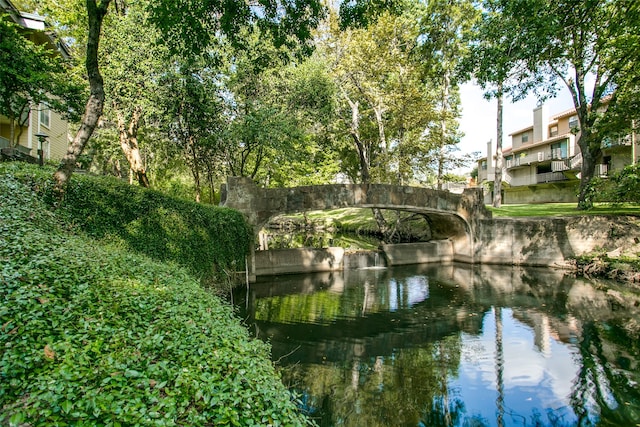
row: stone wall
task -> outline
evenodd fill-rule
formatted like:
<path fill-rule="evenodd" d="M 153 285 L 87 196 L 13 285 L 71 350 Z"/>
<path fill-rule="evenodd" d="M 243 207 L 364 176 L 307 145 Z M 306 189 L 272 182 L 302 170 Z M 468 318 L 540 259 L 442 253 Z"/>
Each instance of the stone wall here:
<path fill-rule="evenodd" d="M 568 181 L 551 184 L 539 184 L 535 186 L 522 186 L 512 187 L 505 190 L 504 199 L 503 203 L 508 204 L 554 203 L 577 203 L 577 186 L 576 181 Z"/>
<path fill-rule="evenodd" d="M 607 217 L 603 216 L 575 216 L 573 217 L 543 218 L 501 218 L 479 221 L 475 236 L 474 255 L 474 263 L 487 264 L 503 264 L 565 267 L 569 258 L 586 254 L 600 249 L 608 251 L 618 250 L 633 253 L 640 251 L 640 218 L 628 216 Z"/>
<path fill-rule="evenodd" d="M 477 231 L 474 237 L 474 253 L 469 258 L 466 246 L 462 245 L 454 239 L 433 240 L 429 242 L 382 245 L 385 263 L 377 252 L 348 254 L 341 248 L 312 249 L 308 248 L 259 251 L 255 252 L 255 272 L 257 276 L 279 274 L 330 271 L 388 265 L 443 263 L 454 261 L 486 265 L 497 264 L 528 266 L 540 266 L 564 268 L 568 267 L 570 258 L 601 250 L 633 254 L 640 253 L 640 218 L 628 216 L 615 217 L 593 216 L 577 216 L 552 218 L 501 218 L 479 221 Z"/>

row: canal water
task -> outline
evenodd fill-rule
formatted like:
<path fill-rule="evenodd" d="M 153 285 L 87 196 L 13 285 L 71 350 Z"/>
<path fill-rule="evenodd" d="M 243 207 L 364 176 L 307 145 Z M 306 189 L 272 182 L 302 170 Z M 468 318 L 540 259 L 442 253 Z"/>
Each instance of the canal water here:
<path fill-rule="evenodd" d="M 300 408 L 322 426 L 640 426 L 640 321 L 639 294 L 628 294 L 624 287 L 605 288 L 601 283 L 572 278 L 557 270 L 453 264 L 352 270 L 341 272 L 273 277 L 237 291 L 233 298 L 252 333 L 271 344 L 273 361 L 279 366 L 284 383 L 296 394 Z"/>

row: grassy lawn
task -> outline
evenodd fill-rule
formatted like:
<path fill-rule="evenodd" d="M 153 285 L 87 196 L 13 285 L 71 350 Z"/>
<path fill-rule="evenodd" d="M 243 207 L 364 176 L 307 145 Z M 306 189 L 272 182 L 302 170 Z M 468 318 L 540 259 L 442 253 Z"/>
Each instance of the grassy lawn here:
<path fill-rule="evenodd" d="M 494 217 L 532 217 L 555 216 L 586 215 L 636 215 L 640 216 L 640 205 L 626 204 L 622 204 L 614 206 L 603 203 L 596 203 L 593 209 L 586 211 L 578 210 L 575 203 L 548 203 L 544 204 L 522 204 L 504 205 L 499 208 L 487 207 L 492 213 Z"/>
<path fill-rule="evenodd" d="M 487 208 L 493 213 L 493 217 L 538 217 L 584 215 L 635 215 L 640 216 L 640 205 L 634 204 L 628 204 L 612 205 L 604 203 L 596 203 L 593 209 L 586 211 L 578 210 L 575 203 L 546 203 L 544 204 L 515 204 L 503 205 L 499 208 L 494 208 L 487 204 Z M 307 213 L 307 218 L 311 221 L 337 224 L 344 230 L 354 230 L 358 228 L 365 228 L 376 229 L 376 224 L 370 209 L 345 208 L 328 211 L 313 211 Z M 303 219 L 303 214 L 286 215 L 287 218 Z"/>

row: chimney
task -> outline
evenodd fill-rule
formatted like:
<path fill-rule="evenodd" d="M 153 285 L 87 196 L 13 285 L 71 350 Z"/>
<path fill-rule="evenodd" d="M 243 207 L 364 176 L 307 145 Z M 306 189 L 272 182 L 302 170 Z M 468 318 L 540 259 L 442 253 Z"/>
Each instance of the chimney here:
<path fill-rule="evenodd" d="M 545 140 L 549 138 L 548 131 L 548 127 L 549 123 L 546 108 L 543 104 L 539 104 L 533 111 L 534 118 L 533 129 L 533 143 L 537 143 Z"/>
<path fill-rule="evenodd" d="M 494 157 L 496 153 L 496 145 L 491 138 L 487 143 L 487 174 L 492 177 L 495 172 L 495 161 Z M 491 181 L 493 178 L 490 178 Z"/>

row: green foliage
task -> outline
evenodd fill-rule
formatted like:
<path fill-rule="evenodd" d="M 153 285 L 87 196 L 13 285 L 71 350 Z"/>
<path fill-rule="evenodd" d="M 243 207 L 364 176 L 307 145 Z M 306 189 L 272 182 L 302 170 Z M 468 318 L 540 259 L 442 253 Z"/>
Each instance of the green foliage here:
<path fill-rule="evenodd" d="M 81 89 L 66 73 L 66 67 L 61 57 L 43 45 L 36 44 L 28 39 L 26 34 L 21 34 L 19 28 L 5 13 L 0 13 L 0 113 L 8 118 L 12 127 L 16 129 L 12 134 L 13 139 L 12 144 L 16 146 L 18 137 L 17 130 L 24 125 L 29 115 L 27 114 L 32 105 L 37 105 L 42 102 L 47 103 L 51 109 L 70 116 L 70 111 L 77 110 Z"/>
<path fill-rule="evenodd" d="M 199 204 L 166 196 L 159 192 L 129 185 L 124 181 L 109 177 L 78 175 L 69 185 L 64 199 L 58 207 L 58 213 L 67 217 L 68 221 L 94 238 L 106 240 L 159 261 L 169 261 L 185 267 L 204 282 L 208 283 L 222 274 L 225 269 L 242 269 L 253 238 L 252 231 L 239 212 L 230 209 Z M 49 168 L 43 171 L 34 168 L 33 185 L 50 201 L 54 200 Z"/>
<path fill-rule="evenodd" d="M 400 15 L 406 6 L 406 2 L 401 0 L 354 0 L 356 1 L 341 2 L 339 11 L 340 17 L 340 25 L 342 29 L 351 28 L 365 28 L 370 25 L 375 23 L 381 14 L 388 12 L 396 15 Z"/>
<path fill-rule="evenodd" d="M 259 2 L 247 2 L 243 0 L 188 0 L 177 3 L 172 0 L 152 0 L 150 4 L 151 20 L 164 35 L 165 43 L 171 48 L 172 52 L 184 58 L 191 54 L 197 57 L 224 38 L 228 39 L 235 45 L 241 47 L 244 41 L 240 35 L 245 28 L 258 29 L 272 39 L 276 47 L 285 46 L 306 52 L 310 50 L 311 32 L 317 25 L 324 12 L 321 2 L 314 0 L 302 2 L 295 0 L 263 0 Z"/>
<path fill-rule="evenodd" d="M 253 235 L 241 214 L 234 210 L 209 206 L 167 197 L 158 192 L 129 185 L 123 181 L 107 177 L 78 176 L 69 185 L 63 202 L 59 208 L 68 214 L 79 227 L 93 237 L 115 239 L 127 248 L 161 261 L 171 261 L 184 266 L 207 283 L 226 268 L 242 268 Z"/>
<path fill-rule="evenodd" d="M 610 177 L 613 187 L 611 196 L 612 196 L 611 200 L 617 202 L 623 202 L 640 203 L 640 165 L 638 164 L 627 166 L 619 172 L 612 174 Z"/>
<path fill-rule="evenodd" d="M 398 16 L 384 11 L 368 27 L 340 31 L 335 20 L 330 23 L 330 32 L 324 45 L 325 53 L 332 68 L 331 72 L 341 95 L 341 101 L 338 112 L 339 118 L 335 126 L 340 135 L 341 169 L 353 182 L 408 182 L 430 162 L 428 152 L 431 147 L 430 142 L 423 137 L 425 131 L 437 118 L 434 95 L 437 83 L 425 75 L 421 58 L 416 54 L 420 29 L 415 14 L 406 13 Z"/>
<path fill-rule="evenodd" d="M 67 205 L 78 200 L 72 191 L 62 210 L 52 211 L 39 192 L 46 183 L 46 173 L 13 165 L 1 165 L 0 193 L 0 425 L 168 426 L 177 425 L 300 425 L 304 423 L 268 359 L 268 347 L 257 340 L 249 340 L 247 332 L 234 316 L 230 307 L 202 288 L 186 269 L 156 261 L 89 238 L 84 233 L 76 234 L 66 215 L 73 212 L 91 215 L 94 219 L 83 222 L 88 229 L 98 230 L 97 217 L 110 223 L 100 231 L 114 231 L 115 218 L 99 212 L 97 203 L 86 203 L 78 210 Z M 177 208 L 155 194 L 148 194 L 149 200 L 160 204 L 158 208 L 181 220 Z M 110 190 L 104 199 L 115 196 L 117 185 L 100 180 L 94 189 Z M 101 205 L 118 219 L 126 218 L 106 202 Z M 190 205 L 192 214 L 211 219 L 205 211 Z M 88 179 L 83 179 L 74 191 L 82 187 L 89 190 Z M 128 193 L 129 198 L 145 198 L 139 193 Z M 149 202 L 144 208 L 155 210 Z"/>
<path fill-rule="evenodd" d="M 587 211 L 576 209 L 575 203 L 547 203 L 545 204 L 523 204 L 503 205 L 499 208 L 487 207 L 492 213 L 494 217 L 539 217 L 558 216 L 581 215 L 639 215 L 640 211 L 640 206 L 632 204 L 621 204 L 617 206 L 612 206 L 606 203 L 595 203 L 592 208 Z"/>
<path fill-rule="evenodd" d="M 620 170 L 609 175 L 608 179 L 593 179 L 591 182 L 591 192 L 594 196 L 599 194 L 599 200 L 609 202 L 613 204 L 628 203 L 640 203 L 640 163 L 633 165 L 629 165 Z"/>

